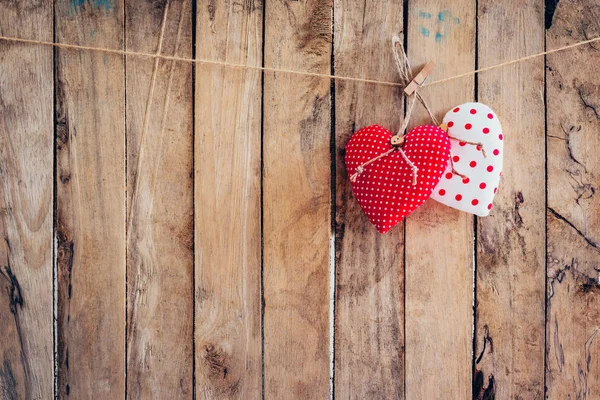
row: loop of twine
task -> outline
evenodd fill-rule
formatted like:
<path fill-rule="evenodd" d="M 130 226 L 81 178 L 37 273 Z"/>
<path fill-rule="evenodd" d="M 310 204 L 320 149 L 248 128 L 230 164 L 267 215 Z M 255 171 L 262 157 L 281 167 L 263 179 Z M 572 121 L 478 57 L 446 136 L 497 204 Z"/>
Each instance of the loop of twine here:
<path fill-rule="evenodd" d="M 402 87 L 406 87 L 413 79 L 410 62 L 406 53 L 400 37 L 395 34 L 392 38 L 392 45 L 394 58 L 400 77 L 400 83 Z M 414 97 L 413 104 L 408 107 L 401 132 L 405 130 L 411 115 L 415 99 L 421 103 L 428 113 L 431 119 L 437 127 L 439 123 L 434 114 L 419 92 L 417 88 L 411 97 Z"/>
<path fill-rule="evenodd" d="M 487 158 L 487 154 L 485 150 L 484 146 L 482 142 L 475 142 L 469 141 L 447 134 L 448 137 L 455 140 L 471 145 L 475 146 L 480 150 L 482 151 L 483 158 Z"/>

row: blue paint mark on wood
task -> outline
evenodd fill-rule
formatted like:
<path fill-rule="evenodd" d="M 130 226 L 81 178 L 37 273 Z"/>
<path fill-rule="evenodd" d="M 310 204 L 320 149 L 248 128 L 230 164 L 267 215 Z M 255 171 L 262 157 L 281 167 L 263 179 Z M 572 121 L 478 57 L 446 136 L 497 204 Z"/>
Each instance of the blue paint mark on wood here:
<path fill-rule="evenodd" d="M 438 19 L 440 22 L 444 22 L 450 16 L 450 12 L 447 10 L 445 10 L 438 13 Z"/>
<path fill-rule="evenodd" d="M 109 11 L 113 10 L 113 5 L 111 0 L 71 0 L 71 6 L 73 10 L 77 12 L 81 9 L 89 7 L 93 8 L 102 9 Z"/>
<path fill-rule="evenodd" d="M 443 22 L 452 22 L 456 24 L 460 24 L 460 19 L 457 17 L 452 16 L 450 11 L 448 10 L 443 10 L 438 13 L 438 21 Z"/>
<path fill-rule="evenodd" d="M 432 37 L 436 43 L 440 43 L 444 42 L 446 36 L 451 35 L 454 25 L 460 25 L 460 19 L 452 14 L 452 13 L 449 9 L 445 9 L 437 12 L 437 19 L 432 17 L 436 12 L 431 12 L 423 10 L 419 10 L 418 17 L 425 20 L 426 19 L 431 20 L 431 22 L 422 21 L 423 25 L 419 27 L 419 33 L 424 37 Z"/>

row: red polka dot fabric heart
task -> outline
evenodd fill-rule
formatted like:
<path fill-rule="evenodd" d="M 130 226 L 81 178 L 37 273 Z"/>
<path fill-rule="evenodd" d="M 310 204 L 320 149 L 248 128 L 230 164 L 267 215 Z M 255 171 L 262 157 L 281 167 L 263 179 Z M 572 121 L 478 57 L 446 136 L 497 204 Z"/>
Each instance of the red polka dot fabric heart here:
<path fill-rule="evenodd" d="M 438 183 L 448 163 L 450 142 L 445 132 L 436 126 L 417 126 L 404 136 L 405 142 L 401 148 L 406 156 L 418 169 L 416 184 L 413 186 L 413 169 L 397 150 L 367 165 L 351 184 L 354 196 L 369 219 L 380 233 L 385 233 L 428 199 Z M 378 125 L 373 125 L 361 129 L 352 136 L 346 146 L 345 163 L 349 177 L 353 175 L 362 164 L 392 149 L 391 139 L 392 133 Z"/>
<path fill-rule="evenodd" d="M 489 215 L 502 173 L 503 161 L 503 134 L 498 117 L 487 105 L 480 103 L 465 103 L 449 111 L 442 120 L 448 126 L 448 135 L 462 140 L 451 139 L 451 157 L 456 171 L 466 176 L 466 178 L 453 174 L 451 165 L 449 165 L 431 197 L 437 201 L 453 208 L 483 217 Z M 481 143 L 486 153 L 486 158 L 479 146 L 472 145 L 465 142 Z"/>

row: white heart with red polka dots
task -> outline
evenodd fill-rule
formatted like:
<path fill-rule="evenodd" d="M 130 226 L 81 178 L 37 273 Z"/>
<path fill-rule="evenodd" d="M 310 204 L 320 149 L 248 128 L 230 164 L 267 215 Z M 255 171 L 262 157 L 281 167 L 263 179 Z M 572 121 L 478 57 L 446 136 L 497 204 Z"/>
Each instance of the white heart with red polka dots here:
<path fill-rule="evenodd" d="M 435 200 L 453 208 L 480 216 L 485 216 L 489 215 L 502 174 L 503 160 L 503 134 L 498 117 L 487 105 L 480 103 L 465 103 L 449 111 L 442 120 L 448 126 L 448 136 L 460 139 L 451 139 L 451 156 L 455 171 L 466 176 L 466 179 L 452 172 L 452 163 L 449 163 L 442 178 L 434 190 L 431 196 Z M 465 142 L 481 143 L 487 157 L 485 157 L 480 147 Z"/>

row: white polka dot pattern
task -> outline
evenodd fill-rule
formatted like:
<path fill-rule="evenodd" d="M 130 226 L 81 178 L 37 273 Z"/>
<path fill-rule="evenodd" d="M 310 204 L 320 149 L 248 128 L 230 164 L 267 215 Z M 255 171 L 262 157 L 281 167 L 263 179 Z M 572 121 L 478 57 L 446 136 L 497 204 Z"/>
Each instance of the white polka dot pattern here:
<path fill-rule="evenodd" d="M 478 147 L 459 140 L 451 139 L 451 155 L 456 171 L 466 176 L 466 179 L 452 173 L 451 164 L 447 167 L 442 178 L 436 187 L 431 197 L 437 201 L 456 209 L 480 216 L 485 216 L 489 215 L 502 173 L 503 161 L 503 142 L 504 138 L 498 117 L 488 106 L 481 103 L 465 103 L 449 111 L 442 120 L 448 127 L 448 134 L 453 137 L 476 143 L 482 143 L 487 156 L 486 159 Z"/>
<path fill-rule="evenodd" d="M 439 181 L 448 162 L 450 143 L 444 131 L 434 125 L 418 126 L 405 135 L 405 142 L 402 148 L 409 160 L 415 164 L 418 169 L 417 185 L 413 185 L 413 173 L 411 168 L 398 151 L 396 151 L 364 167 L 364 171 L 358 176 L 355 182 L 351 182 L 353 193 L 364 212 L 380 233 L 385 233 L 429 198 L 435 186 Z M 346 146 L 345 164 L 349 176 L 355 173 L 358 166 L 392 148 L 390 141 L 392 133 L 378 125 L 373 125 L 361 129 L 352 136 Z"/>

